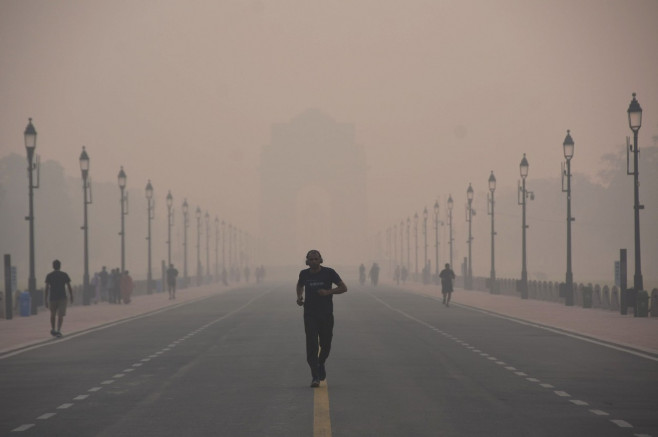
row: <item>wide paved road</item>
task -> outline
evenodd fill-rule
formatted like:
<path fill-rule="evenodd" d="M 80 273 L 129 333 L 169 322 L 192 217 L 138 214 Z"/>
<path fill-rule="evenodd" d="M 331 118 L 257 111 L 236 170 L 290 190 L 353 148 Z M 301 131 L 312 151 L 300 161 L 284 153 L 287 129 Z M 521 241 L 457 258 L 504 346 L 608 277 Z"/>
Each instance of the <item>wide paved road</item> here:
<path fill-rule="evenodd" d="M 435 299 L 389 289 L 351 286 L 347 294 L 334 297 L 336 324 L 332 354 L 327 364 L 328 379 L 318 390 L 309 388 L 310 374 L 305 363 L 302 309 L 295 305 L 294 284 L 283 286 L 263 285 L 228 291 L 207 299 L 78 336 L 73 336 L 0 360 L 0 435 L 43 436 L 532 436 L 658 436 L 658 360 L 654 357 L 605 346 L 460 306 L 445 307 Z"/>

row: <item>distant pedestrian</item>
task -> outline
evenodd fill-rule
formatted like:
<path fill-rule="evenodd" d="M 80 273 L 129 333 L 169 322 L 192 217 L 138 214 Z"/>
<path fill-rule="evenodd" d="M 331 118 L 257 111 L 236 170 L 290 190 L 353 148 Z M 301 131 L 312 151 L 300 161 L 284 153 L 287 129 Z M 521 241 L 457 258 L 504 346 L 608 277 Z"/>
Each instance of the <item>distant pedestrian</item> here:
<path fill-rule="evenodd" d="M 455 278 L 455 272 L 450 268 L 450 264 L 446 263 L 444 269 L 440 272 L 439 277 L 441 280 L 443 300 L 443 305 L 449 306 L 449 304 L 453 290 L 453 282 Z"/>
<path fill-rule="evenodd" d="M 366 278 L 365 269 L 366 269 L 364 264 L 362 262 L 359 267 L 359 282 L 362 287 L 365 283 Z"/>
<path fill-rule="evenodd" d="M 101 285 L 100 274 L 101 273 L 97 272 L 92 279 L 91 284 L 93 288 L 94 292 L 94 298 L 93 300 L 94 304 L 98 304 L 100 300 L 101 296 Z"/>
<path fill-rule="evenodd" d="M 109 273 L 107 271 L 106 266 L 102 266 L 102 270 L 99 274 L 100 278 L 101 290 L 101 299 L 102 301 L 106 301 L 109 299 L 108 292 Z"/>
<path fill-rule="evenodd" d="M 333 312 L 333 295 L 347 292 L 347 287 L 334 269 L 320 266 L 323 261 L 318 250 L 310 250 L 306 256 L 306 264 L 310 267 L 299 272 L 299 278 L 296 286 L 297 304 L 304 307 L 304 323 L 306 338 L 306 346 L 307 362 L 310 368 L 312 376 L 311 387 L 319 387 L 321 381 L 326 379 L 326 372 L 325 363 L 329 355 L 332 341 L 334 321 Z M 335 284 L 336 288 L 331 287 Z"/>
<path fill-rule="evenodd" d="M 110 303 L 120 304 L 120 282 L 121 276 L 117 267 L 110 272 L 108 283 L 109 299 Z"/>
<path fill-rule="evenodd" d="M 134 288 L 134 284 L 128 270 L 125 270 L 120 280 L 121 299 L 122 299 L 124 304 L 128 304 L 131 302 L 131 298 Z"/>
<path fill-rule="evenodd" d="M 62 337 L 61 328 L 67 307 L 66 288 L 68 288 L 70 303 L 73 304 L 73 296 L 72 289 L 70 284 L 71 280 L 68 274 L 61 271 L 61 264 L 59 260 L 54 260 L 52 264 L 54 270 L 48 274 L 45 281 L 46 283 L 44 300 L 46 308 L 50 308 L 51 335 L 57 337 Z"/>
<path fill-rule="evenodd" d="M 167 284 L 169 295 L 169 300 L 175 299 L 176 295 L 176 290 L 178 271 L 171 262 L 169 266 L 166 273 L 167 277 Z"/>
<path fill-rule="evenodd" d="M 380 268 L 376 262 L 374 263 L 373 263 L 369 271 L 368 275 L 370 279 L 373 286 L 376 286 L 378 283 L 379 272 Z"/>

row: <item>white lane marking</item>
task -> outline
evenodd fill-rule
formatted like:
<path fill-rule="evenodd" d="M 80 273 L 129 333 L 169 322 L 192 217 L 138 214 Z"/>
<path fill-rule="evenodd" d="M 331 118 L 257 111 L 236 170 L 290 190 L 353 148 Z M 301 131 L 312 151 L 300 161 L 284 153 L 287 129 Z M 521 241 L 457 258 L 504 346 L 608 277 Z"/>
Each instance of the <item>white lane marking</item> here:
<path fill-rule="evenodd" d="M 133 367 L 138 367 L 143 365 L 143 363 L 136 363 L 131 366 Z"/>
<path fill-rule="evenodd" d="M 514 371 L 518 370 L 514 367 L 512 366 L 508 366 L 504 368 L 510 371 Z"/>
<path fill-rule="evenodd" d="M 73 403 L 64 403 L 57 407 L 57 409 L 67 409 L 74 405 Z"/>
<path fill-rule="evenodd" d="M 121 378 L 125 376 L 125 374 L 120 374 L 122 373 L 114 375 L 113 374 L 113 378 Z"/>
<path fill-rule="evenodd" d="M 555 387 L 551 384 L 545 383 L 543 383 L 539 385 L 543 386 L 541 387 L 552 389 L 550 388 L 554 388 Z"/>
<path fill-rule="evenodd" d="M 516 375 L 521 376 L 527 376 L 527 374 L 523 372 L 519 371 L 515 372 Z"/>
<path fill-rule="evenodd" d="M 125 370 L 121 371 L 125 373 L 132 372 L 136 369 L 130 368 L 126 369 L 123 369 Z"/>
<path fill-rule="evenodd" d="M 79 395 L 75 397 L 74 400 L 83 400 L 89 397 L 89 395 Z"/>
<path fill-rule="evenodd" d="M 561 397 L 571 397 L 571 395 L 566 392 L 557 390 L 553 392 L 555 393 L 555 394 Z"/>
<path fill-rule="evenodd" d="M 536 378 L 529 377 L 525 379 L 529 380 L 528 381 L 537 383 L 537 382 L 541 381 L 540 380 Z"/>
<path fill-rule="evenodd" d="M 46 413 L 36 418 L 39 420 L 45 420 L 50 418 L 56 415 L 56 413 Z"/>
<path fill-rule="evenodd" d="M 569 401 L 573 403 L 573 404 L 581 406 L 585 406 L 590 405 L 587 402 L 579 400 L 573 400 L 573 399 Z"/>
<path fill-rule="evenodd" d="M 494 361 L 498 360 L 497 359 L 497 358 L 490 356 L 486 358 L 489 360 Z"/>
<path fill-rule="evenodd" d="M 139 361 L 143 362 L 147 362 L 151 360 L 150 358 L 144 358 Z"/>
<path fill-rule="evenodd" d="M 24 424 L 12 430 L 12 432 L 22 432 L 27 430 L 35 426 L 34 424 Z"/>
<path fill-rule="evenodd" d="M 601 410 L 595 409 L 590 409 L 589 411 L 594 414 L 600 416 L 607 416 L 610 414 L 606 412 Z"/>
<path fill-rule="evenodd" d="M 102 387 L 94 387 L 88 390 L 90 392 L 96 392 L 102 390 Z"/>
<path fill-rule="evenodd" d="M 623 420 L 618 419 L 614 419 L 610 421 L 618 426 L 618 427 L 623 428 L 633 428 L 633 426 L 629 423 Z"/>
<path fill-rule="evenodd" d="M 112 384 L 116 381 L 112 380 L 106 380 L 101 382 L 102 385 L 107 385 Z"/>
<path fill-rule="evenodd" d="M 635 437 L 652 437 L 651 435 L 647 434 L 634 434 Z"/>
<path fill-rule="evenodd" d="M 496 361 L 496 364 L 501 365 L 506 365 L 506 363 L 502 361 Z"/>

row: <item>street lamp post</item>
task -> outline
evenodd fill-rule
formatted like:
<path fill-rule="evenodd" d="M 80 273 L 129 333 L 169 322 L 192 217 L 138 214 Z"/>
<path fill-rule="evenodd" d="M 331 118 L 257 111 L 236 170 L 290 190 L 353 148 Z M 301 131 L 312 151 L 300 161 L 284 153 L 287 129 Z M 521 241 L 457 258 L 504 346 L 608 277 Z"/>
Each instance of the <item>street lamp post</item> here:
<path fill-rule="evenodd" d="M 520 164 L 520 175 L 522 179 L 522 183 L 518 188 L 518 196 L 519 194 L 518 204 L 522 206 L 522 266 L 520 287 L 521 297 L 523 299 L 528 299 L 528 294 L 527 266 L 526 255 L 526 230 L 528 227 L 526 224 L 526 207 L 527 199 L 530 195 L 531 200 L 534 199 L 534 194 L 526 190 L 526 178 L 528 174 L 529 164 L 524 153 L 523 157 Z"/>
<path fill-rule="evenodd" d="M 416 278 L 415 278 L 417 281 L 418 269 L 418 221 L 419 217 L 417 212 L 414 215 L 414 221 L 415 243 L 415 274 Z"/>
<path fill-rule="evenodd" d="M 90 286 L 89 265 L 88 242 L 88 213 L 87 206 L 92 203 L 91 194 L 91 189 L 89 177 L 89 166 L 90 162 L 89 158 L 84 145 L 79 160 L 82 177 L 83 187 L 83 218 L 84 252 L 83 297 L 83 305 L 90 305 Z"/>
<path fill-rule="evenodd" d="M 226 269 L 226 259 L 225 255 L 226 237 L 226 223 L 223 219 L 221 223 L 222 227 L 222 277 L 224 276 L 224 272 Z"/>
<path fill-rule="evenodd" d="M 406 226 L 407 246 L 407 263 L 406 263 L 408 273 L 411 269 L 410 260 L 410 218 L 408 217 L 406 222 Z"/>
<path fill-rule="evenodd" d="M 215 225 L 215 281 L 216 283 L 219 279 L 219 241 L 220 237 L 219 232 L 220 234 L 219 225 L 219 220 L 217 216 L 216 216 L 214 221 Z"/>
<path fill-rule="evenodd" d="M 188 249 L 187 234 L 187 230 L 189 226 L 189 206 L 185 198 L 182 205 L 183 219 L 183 229 L 184 233 L 183 246 L 184 270 L 184 285 L 186 288 L 189 284 L 188 267 Z"/>
<path fill-rule="evenodd" d="M 197 221 L 197 268 L 196 275 L 197 281 L 196 279 L 197 286 L 201 286 L 201 271 L 200 250 L 200 246 L 201 224 L 201 210 L 198 205 L 195 212 L 195 216 Z"/>
<path fill-rule="evenodd" d="M 488 182 L 490 195 L 488 197 L 488 213 L 491 217 L 491 262 L 490 283 L 489 285 L 490 293 L 495 294 L 497 293 L 495 266 L 495 236 L 496 234 L 494 224 L 494 213 L 495 205 L 494 194 L 496 187 L 496 179 L 492 170 Z"/>
<path fill-rule="evenodd" d="M 454 205 L 454 202 L 450 194 L 447 203 L 448 214 L 449 222 L 449 256 L 450 264 L 451 268 L 454 268 L 453 263 L 453 243 L 452 220 L 452 213 Z"/>
<path fill-rule="evenodd" d="M 563 149 L 566 162 L 566 170 L 562 168 L 562 191 L 567 193 L 567 235 L 566 274 L 565 283 L 566 287 L 565 292 L 565 305 L 570 306 L 574 305 L 572 261 L 571 223 L 574 219 L 571 215 L 571 167 L 570 163 L 574 153 L 574 142 L 570 134 L 570 130 L 567 130 L 567 135 L 563 143 Z M 566 190 L 564 186 L 564 179 L 566 175 Z"/>
<path fill-rule="evenodd" d="M 629 127 L 633 132 L 634 140 L 633 145 L 628 147 L 627 152 L 627 173 L 634 175 L 634 219 L 635 241 L 635 253 L 634 292 L 635 294 L 644 289 L 643 284 L 643 277 L 641 271 L 640 231 L 640 210 L 645 207 L 639 203 L 639 175 L 638 160 L 639 154 L 638 139 L 638 135 L 642 122 L 642 109 L 636 98 L 636 94 L 633 92 L 633 98 L 627 111 L 628 113 Z M 634 158 L 633 172 L 629 172 L 628 167 L 629 155 L 632 150 Z"/>
<path fill-rule="evenodd" d="M 145 194 L 147 201 L 147 240 L 148 244 L 147 271 L 147 294 L 152 294 L 152 265 L 151 248 L 152 250 L 151 241 L 151 222 L 154 217 L 153 192 L 153 188 L 149 179 L 145 189 Z"/>
<path fill-rule="evenodd" d="M 24 142 L 27 154 L 29 187 L 29 214 L 25 219 L 29 221 L 29 267 L 28 290 L 31 297 L 31 315 L 37 315 L 36 285 L 35 264 L 35 248 L 34 225 L 33 190 L 39 188 L 39 175 L 40 161 L 38 155 L 35 156 L 36 142 L 37 133 L 32 123 L 32 119 L 29 117 L 29 122 L 24 132 Z M 34 181 L 34 169 L 37 172 L 36 185 Z"/>
<path fill-rule="evenodd" d="M 438 281 L 439 269 L 439 235 L 438 231 L 439 227 L 439 204 L 437 199 L 434 205 L 434 210 L 435 244 L 435 281 Z"/>
<path fill-rule="evenodd" d="M 121 272 L 125 272 L 125 222 L 124 218 L 128 213 L 128 204 L 127 193 L 123 190 L 125 190 L 127 178 L 122 165 L 120 171 L 118 175 L 118 184 L 120 189 L 121 197 L 120 201 L 121 205 L 121 230 L 120 234 L 121 238 Z"/>
<path fill-rule="evenodd" d="M 400 272 L 402 272 L 402 269 L 404 265 L 404 252 L 403 247 L 404 247 L 403 243 L 404 233 L 404 220 L 401 220 L 400 227 L 400 265 Z"/>
<path fill-rule="evenodd" d="M 173 197 L 170 191 L 169 191 L 167 196 L 166 201 L 168 212 L 168 236 L 167 241 L 168 253 L 168 257 L 167 268 L 171 263 L 171 230 L 173 222 Z"/>
<path fill-rule="evenodd" d="M 210 241 L 209 214 L 207 210 L 205 214 L 206 234 L 206 268 L 205 281 L 206 283 L 210 282 L 210 274 L 209 253 Z"/>
<path fill-rule="evenodd" d="M 427 229 L 428 211 L 426 206 L 423 211 L 423 224 L 424 246 L 424 263 L 422 271 L 423 273 L 423 283 L 427 283 L 427 275 L 429 274 L 428 265 L 428 250 L 427 233 Z"/>
<path fill-rule="evenodd" d="M 466 288 L 471 290 L 472 286 L 472 239 L 473 241 L 472 232 L 472 217 L 474 212 L 472 208 L 472 204 L 474 193 L 470 182 L 467 191 L 467 216 L 466 220 L 468 223 L 468 262 L 466 276 Z"/>

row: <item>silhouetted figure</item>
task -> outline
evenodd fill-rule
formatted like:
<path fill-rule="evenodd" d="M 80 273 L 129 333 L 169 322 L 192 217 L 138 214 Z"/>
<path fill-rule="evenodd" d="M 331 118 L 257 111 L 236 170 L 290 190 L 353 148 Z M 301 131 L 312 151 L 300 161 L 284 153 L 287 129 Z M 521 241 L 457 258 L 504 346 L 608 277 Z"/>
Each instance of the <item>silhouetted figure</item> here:
<path fill-rule="evenodd" d="M 366 277 L 365 271 L 366 269 L 364 265 L 365 264 L 360 264 L 359 269 L 359 282 L 362 287 L 365 283 Z"/>
<path fill-rule="evenodd" d="M 370 279 L 372 285 L 375 286 L 378 284 L 379 271 L 380 269 L 377 263 L 375 263 L 377 262 L 373 263 L 369 271 L 368 275 Z"/>
<path fill-rule="evenodd" d="M 128 304 L 131 302 L 131 298 L 134 288 L 134 284 L 132 278 L 129 274 L 129 271 L 125 270 L 123 274 L 120 279 L 121 298 L 124 304 Z"/>
<path fill-rule="evenodd" d="M 166 272 L 167 280 L 167 284 L 169 295 L 169 299 L 173 301 L 176 297 L 176 290 L 178 271 L 174 266 L 171 262 Z"/>
<path fill-rule="evenodd" d="M 316 250 L 310 250 L 306 256 L 306 265 L 310 267 L 300 272 L 296 288 L 297 304 L 304 307 L 304 323 L 306 338 L 306 346 L 307 362 L 310 368 L 312 376 L 311 387 L 318 387 L 321 381 L 326 379 L 325 363 L 329 355 L 332 341 L 334 321 L 333 312 L 333 295 L 347 292 L 347 287 L 334 269 L 320 266 L 323 261 L 320 253 Z M 336 288 L 331 287 L 335 284 Z"/>
<path fill-rule="evenodd" d="M 449 306 L 449 304 L 453 290 L 453 282 L 455 278 L 455 272 L 450 268 L 450 264 L 446 263 L 444 269 L 440 272 L 439 277 L 440 277 L 442 286 L 443 302 L 444 305 Z"/>
<path fill-rule="evenodd" d="M 66 294 L 66 289 L 68 289 L 71 305 L 73 302 L 73 296 L 72 289 L 70 284 L 71 280 L 68 274 L 60 270 L 61 264 L 59 260 L 54 260 L 52 264 L 54 270 L 46 276 L 45 284 L 46 283 L 44 299 L 46 308 L 50 309 L 51 336 L 62 337 L 61 331 L 61 327 L 63 323 L 63 319 L 66 314 L 67 303 Z"/>

